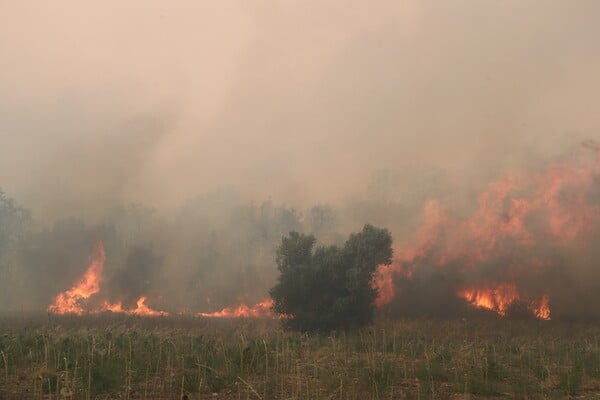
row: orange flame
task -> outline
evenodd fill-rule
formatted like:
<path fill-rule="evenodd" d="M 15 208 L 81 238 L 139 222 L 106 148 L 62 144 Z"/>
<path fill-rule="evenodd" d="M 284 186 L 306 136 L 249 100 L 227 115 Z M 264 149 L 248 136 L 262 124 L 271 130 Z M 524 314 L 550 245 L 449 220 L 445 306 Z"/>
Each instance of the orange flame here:
<path fill-rule="evenodd" d="M 70 289 L 57 295 L 53 304 L 48 307 L 47 311 L 57 314 L 68 314 L 66 313 L 81 315 L 87 311 L 83 308 L 86 300 L 100 292 L 100 284 L 102 277 L 103 268 L 106 258 L 104 244 L 100 241 L 95 246 L 91 258 L 90 264 L 81 279 Z M 166 312 L 153 310 L 145 304 L 146 296 L 142 296 L 137 301 L 137 308 L 130 310 L 123 309 L 121 302 L 111 303 L 105 300 L 99 307 L 90 311 L 93 313 L 108 311 L 133 315 L 152 316 L 162 316 L 169 314 Z"/>
<path fill-rule="evenodd" d="M 409 269 L 402 269 L 398 263 L 390 265 L 379 265 L 373 277 L 372 287 L 377 290 L 377 296 L 374 303 L 377 308 L 380 308 L 392 302 L 393 299 L 396 294 L 396 291 L 393 280 L 393 275 L 396 274 L 404 277 L 408 279 L 412 278 L 413 271 Z"/>
<path fill-rule="evenodd" d="M 534 315 L 539 319 L 544 320 L 549 320 L 551 319 L 551 315 L 549 305 L 549 296 L 546 294 L 542 296 L 538 305 L 534 305 L 532 306 Z"/>
<path fill-rule="evenodd" d="M 146 296 L 142 296 L 137 300 L 135 309 L 124 309 L 121 300 L 116 303 L 111 303 L 107 301 L 104 301 L 101 306 L 97 309 L 92 312 L 97 313 L 109 311 L 115 313 L 120 313 L 129 315 L 150 316 L 167 316 L 170 314 L 168 312 L 155 310 L 146 305 L 145 302 L 148 298 Z"/>
<path fill-rule="evenodd" d="M 49 312 L 61 314 L 70 313 L 81 315 L 84 311 L 81 303 L 100 291 L 100 283 L 102 270 L 106 259 L 104 244 L 100 241 L 95 246 L 88 269 L 79 282 L 70 289 L 56 296 L 54 303 L 47 308 Z"/>
<path fill-rule="evenodd" d="M 437 236 L 442 225 L 449 223 L 449 219 L 444 213 L 442 209 L 436 201 L 427 201 L 424 208 L 425 221 L 413 238 L 412 242 L 405 246 L 394 248 L 394 262 L 390 265 L 379 265 L 373 279 L 373 286 L 378 292 L 375 302 L 376 307 L 380 308 L 391 302 L 396 295 L 396 289 L 393 283 L 393 275 L 396 274 L 412 280 L 413 271 L 413 263 L 419 258 L 425 256 L 433 238 Z"/>
<path fill-rule="evenodd" d="M 137 301 L 136 305 L 137 305 L 136 309 L 130 311 L 131 314 L 145 316 L 166 316 L 170 314 L 166 312 L 154 310 L 147 306 L 144 302 L 147 300 L 146 296 L 141 296 Z"/>
<path fill-rule="evenodd" d="M 432 265 L 436 268 L 444 268 L 450 265 L 459 266 L 457 273 L 468 272 L 497 257 L 505 257 L 506 244 L 527 249 L 542 243 L 550 243 L 560 246 L 581 246 L 596 230 L 600 221 L 600 205 L 591 200 L 600 175 L 600 145 L 586 141 L 583 146 L 595 151 L 595 158 L 590 162 L 589 158 L 572 158 L 553 163 L 544 169 L 530 174 L 516 171 L 488 184 L 486 188 L 477 198 L 477 206 L 471 215 L 465 218 L 456 218 L 446 211 L 438 202 L 431 200 L 426 203 L 423 211 L 424 221 L 420 228 L 412 238 L 394 250 L 394 263 L 390 266 L 379 266 L 372 285 L 379 291 L 375 305 L 380 308 L 391 302 L 398 295 L 392 277 L 395 273 L 410 280 L 420 267 Z M 514 285 L 499 285 L 491 289 L 470 284 L 468 289 L 462 290 L 459 295 L 474 305 L 491 309 L 502 315 L 519 294 L 513 289 Z M 548 295 L 529 303 L 532 311 L 539 319 L 550 319 Z M 504 279 L 518 284 L 519 274 L 530 276 L 536 271 L 527 270 L 517 265 L 509 265 Z M 533 256 L 522 265 L 544 265 Z M 533 220 L 535 225 L 529 224 L 528 220 Z"/>
<path fill-rule="evenodd" d="M 243 303 L 235 307 L 227 307 L 219 311 L 211 313 L 198 313 L 198 316 L 214 318 L 278 318 L 271 310 L 273 303 L 272 299 L 264 299 L 264 300 L 250 307 Z"/>
<path fill-rule="evenodd" d="M 505 316 L 510 305 L 520 297 L 515 286 L 511 284 L 503 284 L 493 288 L 479 289 L 468 289 L 457 292 L 457 295 L 476 307 L 483 308 L 497 312 L 500 316 Z"/>
<path fill-rule="evenodd" d="M 476 307 L 493 311 L 502 316 L 506 316 L 509 307 L 515 302 L 521 300 L 521 298 L 515 285 L 511 283 L 507 284 L 501 284 L 491 288 L 477 288 L 465 289 L 458 292 L 457 296 L 464 299 L 469 303 Z M 532 301 L 528 302 L 528 308 L 537 319 L 550 320 L 549 296 L 545 293 L 539 301 Z"/>
<path fill-rule="evenodd" d="M 96 312 L 100 312 L 109 311 L 115 313 L 123 313 L 127 312 L 122 308 L 122 302 L 118 302 L 113 304 L 105 300 L 100 307 Z"/>

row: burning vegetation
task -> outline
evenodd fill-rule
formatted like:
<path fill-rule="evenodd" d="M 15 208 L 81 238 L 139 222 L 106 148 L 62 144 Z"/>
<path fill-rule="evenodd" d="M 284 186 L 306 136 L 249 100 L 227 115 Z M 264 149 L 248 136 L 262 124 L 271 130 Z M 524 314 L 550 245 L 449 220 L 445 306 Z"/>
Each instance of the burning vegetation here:
<path fill-rule="evenodd" d="M 227 307 L 219 311 L 208 313 L 198 313 L 198 316 L 213 318 L 277 318 L 271 309 L 274 302 L 270 299 L 266 299 L 252 306 L 249 306 L 243 303 L 237 306 L 231 307 Z"/>
<path fill-rule="evenodd" d="M 48 307 L 48 311 L 59 314 L 72 313 L 81 315 L 84 311 L 84 302 L 92 296 L 96 294 L 100 291 L 100 282 L 103 268 L 106 258 L 105 250 L 103 242 L 98 242 L 91 257 L 91 262 L 81 280 L 70 289 L 56 296 L 55 303 Z"/>
<path fill-rule="evenodd" d="M 597 240 L 600 226 L 600 153 L 597 146 L 587 141 L 584 146 L 594 151 L 594 157 L 572 157 L 549 165 L 533 173 L 513 172 L 494 182 L 489 183 L 485 191 L 479 195 L 476 209 L 468 217 L 458 217 L 449 213 L 438 201 L 428 201 L 424 208 L 422 226 L 411 240 L 395 249 L 396 257 L 392 266 L 380 266 L 375 284 L 379 289 L 378 305 L 397 315 L 457 315 L 466 313 L 473 309 L 491 311 L 500 316 L 533 317 L 546 320 L 556 317 L 563 319 L 598 317 L 598 309 L 580 306 L 594 303 L 598 289 L 598 268 Z"/>
<path fill-rule="evenodd" d="M 315 277 L 310 284 L 298 277 L 291 280 L 290 287 L 298 289 L 301 281 L 308 285 L 298 293 L 298 299 L 305 299 L 316 289 L 310 301 L 319 310 L 341 309 L 340 304 L 352 304 L 348 283 L 340 292 L 338 275 L 359 260 L 365 260 L 364 254 L 348 255 L 342 240 L 349 212 L 324 205 L 314 206 L 305 216 L 294 210 L 265 203 L 260 206 L 239 206 L 228 196 L 202 199 L 199 204 L 206 209 L 198 218 L 196 205 L 188 205 L 179 220 L 170 225 L 159 221 L 143 208 L 134 208 L 117 217 L 105 227 L 89 229 L 73 221 L 57 223 L 53 230 L 35 233 L 26 225 L 30 215 L 7 195 L 2 195 L 3 217 L 15 232 L 4 235 L 3 265 L 20 262 L 37 267 L 36 274 L 49 277 L 68 275 L 71 282 L 58 282 L 39 307 L 56 314 L 115 313 L 134 315 L 163 316 L 183 313 L 212 318 L 278 318 L 283 315 L 289 326 L 303 310 L 292 310 L 275 287 L 271 299 L 266 295 L 276 280 L 275 249 L 291 240 L 290 231 L 300 232 L 297 241 L 315 244 L 318 237 L 324 243 L 303 263 L 314 267 Z M 391 263 L 383 259 L 363 283 L 368 281 L 368 303 L 379 313 L 390 317 L 403 316 L 453 317 L 475 315 L 547 320 L 598 319 L 600 310 L 580 304 L 596 304 L 600 280 L 598 242 L 600 223 L 600 150 L 593 142 L 584 142 L 585 150 L 533 170 L 513 171 L 486 185 L 469 211 L 444 206 L 443 197 L 427 200 L 421 210 L 421 222 L 413 234 L 396 236 Z M 98 238 L 89 253 L 86 271 L 80 271 L 85 261 L 69 250 L 94 242 Z M 11 274 L 7 274 L 2 295 L 8 305 L 19 284 L 9 285 Z M 219 227 L 207 234 L 196 227 L 209 223 Z M 31 291 L 41 298 L 52 285 L 48 284 Z M 315 273 L 317 265 L 334 265 L 329 273 Z M 395 230 L 403 221 L 389 219 L 389 226 Z M 350 305 L 345 315 L 357 317 L 356 308 Z M 217 226 L 208 216 L 227 222 Z M 56 259 L 54 270 L 43 267 Z M 282 277 L 288 269 L 278 265 Z M 153 250 L 144 243 L 155 243 Z M 199 299 L 218 299 L 213 303 Z M 318 300 L 322 294 L 330 300 Z M 28 282 L 43 282 L 32 278 Z"/>
<path fill-rule="evenodd" d="M 143 295 L 137 299 L 135 308 L 124 309 L 121 300 L 114 303 L 104 300 L 100 305 L 95 307 L 89 304 L 93 297 L 100 296 L 103 267 L 106 260 L 105 246 L 103 242 L 99 241 L 94 247 L 89 266 L 81 279 L 71 288 L 63 292 L 56 296 L 54 303 L 47 308 L 49 312 L 57 314 L 75 314 L 109 312 L 145 316 L 165 316 L 170 314 L 166 312 L 154 310 L 145 304 L 147 297 Z"/>

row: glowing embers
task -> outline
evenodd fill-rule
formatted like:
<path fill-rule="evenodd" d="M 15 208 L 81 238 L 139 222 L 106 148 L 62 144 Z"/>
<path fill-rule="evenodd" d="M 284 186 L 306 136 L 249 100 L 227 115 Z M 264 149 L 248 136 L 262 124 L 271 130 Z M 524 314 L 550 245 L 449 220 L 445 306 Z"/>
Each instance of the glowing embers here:
<path fill-rule="evenodd" d="M 243 303 L 234 307 L 227 307 L 219 311 L 211 313 L 198 313 L 198 316 L 214 318 L 279 318 L 270 310 L 274 302 L 270 299 L 264 299 L 264 300 L 252 306 L 249 306 Z"/>
<path fill-rule="evenodd" d="M 523 304 L 531 315 L 539 319 L 550 320 L 549 295 L 544 295 L 538 300 L 528 300 L 521 298 L 515 285 L 511 283 L 507 283 L 485 288 L 471 288 L 458 291 L 457 296 L 463 299 L 475 307 L 489 310 L 495 312 L 501 316 L 507 316 L 512 307 L 518 304 Z"/>
<path fill-rule="evenodd" d="M 48 307 L 47 311 L 56 314 L 72 314 L 81 315 L 85 313 L 98 313 L 107 311 L 132 315 L 149 316 L 167 316 L 167 312 L 154 310 L 145 304 L 147 297 L 142 295 L 136 302 L 136 308 L 128 309 L 124 309 L 120 301 L 113 304 L 106 300 L 98 307 L 94 307 L 90 308 L 89 300 L 100 293 L 100 286 L 104 264 L 106 260 L 106 255 L 103 242 L 100 241 L 95 245 L 90 259 L 90 263 L 85 273 L 79 281 L 70 289 L 57 295 L 53 304 Z"/>

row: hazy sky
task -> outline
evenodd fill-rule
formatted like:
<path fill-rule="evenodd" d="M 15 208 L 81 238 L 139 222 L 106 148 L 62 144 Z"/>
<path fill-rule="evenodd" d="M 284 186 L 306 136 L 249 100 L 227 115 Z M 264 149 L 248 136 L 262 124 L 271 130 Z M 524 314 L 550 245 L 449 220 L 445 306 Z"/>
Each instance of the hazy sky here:
<path fill-rule="evenodd" d="M 234 187 L 244 195 L 260 201 L 268 197 L 299 206 L 313 202 L 334 202 L 364 194 L 373 172 L 384 169 L 418 171 L 441 168 L 453 180 L 477 178 L 564 154 L 585 138 L 600 139 L 600 3 L 596 1 L 349 1 L 345 0 L 177 1 L 0 1 L 0 186 L 43 218 L 73 214 L 92 216 L 119 203 L 135 201 L 166 207 L 222 186 Z"/>

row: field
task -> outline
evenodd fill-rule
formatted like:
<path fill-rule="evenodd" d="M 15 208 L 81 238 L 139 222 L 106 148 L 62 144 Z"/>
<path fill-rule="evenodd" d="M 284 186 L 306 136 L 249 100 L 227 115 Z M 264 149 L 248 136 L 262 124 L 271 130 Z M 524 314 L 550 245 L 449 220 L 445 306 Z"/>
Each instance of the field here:
<path fill-rule="evenodd" d="M 576 324 L 547 321 L 474 320 L 419 320 L 379 321 L 374 326 L 354 332 L 310 335 L 283 331 L 278 321 L 245 319 L 227 320 L 184 317 L 161 317 L 149 318 L 113 315 L 76 316 L 3 317 L 0 321 L 0 399 L 246 399 L 384 399 L 553 398 L 600 398 L 600 326 L 596 324 Z"/>

